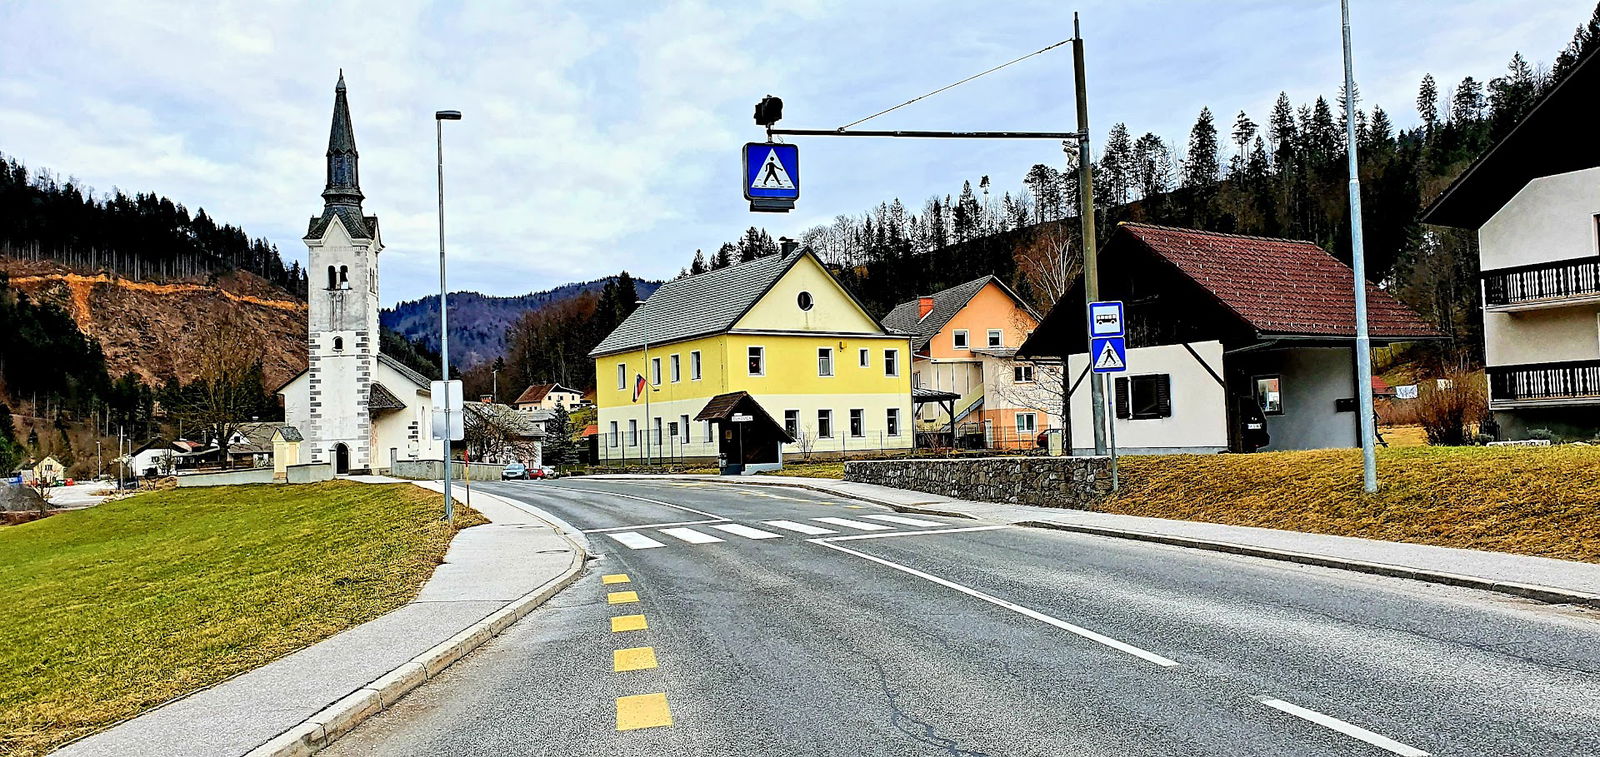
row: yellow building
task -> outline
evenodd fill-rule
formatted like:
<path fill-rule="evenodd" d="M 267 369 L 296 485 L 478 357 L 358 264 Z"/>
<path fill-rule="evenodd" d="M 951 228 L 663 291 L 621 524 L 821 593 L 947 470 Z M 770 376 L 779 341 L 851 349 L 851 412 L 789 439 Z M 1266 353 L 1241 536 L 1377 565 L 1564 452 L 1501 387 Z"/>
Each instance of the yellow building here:
<path fill-rule="evenodd" d="M 718 457 L 735 426 L 719 430 L 716 421 L 698 420 L 713 398 L 744 392 L 794 440 L 782 445 L 784 454 L 832 455 L 912 447 L 909 337 L 888 333 L 808 250 L 796 250 L 669 282 L 652 295 L 591 352 L 596 371 L 600 461 L 657 457 Z"/>

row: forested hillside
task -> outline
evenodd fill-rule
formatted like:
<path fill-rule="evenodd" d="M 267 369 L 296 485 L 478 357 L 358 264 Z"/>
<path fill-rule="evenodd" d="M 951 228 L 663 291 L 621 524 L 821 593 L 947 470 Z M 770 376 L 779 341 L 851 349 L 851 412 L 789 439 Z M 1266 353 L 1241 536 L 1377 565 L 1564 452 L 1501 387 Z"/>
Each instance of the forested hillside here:
<path fill-rule="evenodd" d="M 1452 85 L 1423 76 L 1414 102 L 1388 104 L 1397 111 L 1415 108 L 1402 129 L 1382 104 L 1366 104 L 1354 93 L 1368 274 L 1455 338 L 1448 345 L 1425 348 L 1415 358 L 1441 365 L 1480 364 L 1482 346 L 1475 241 L 1471 233 L 1419 224 L 1420 212 L 1454 177 L 1504 134 L 1568 71 L 1600 45 L 1600 6 L 1547 70 L 1515 52 L 1503 71 L 1484 80 L 1470 76 Z M 1313 241 L 1349 261 L 1348 210 L 1343 91 L 1296 105 L 1283 93 L 1265 116 L 1226 108 L 1202 109 L 1182 145 L 1121 122 L 1111 127 L 1092 169 L 1100 241 L 1126 220 Z M 1001 276 L 1042 309 L 1052 304 L 1081 263 L 1077 226 L 1078 183 L 1076 169 L 1039 164 L 1028 170 L 1021 187 L 1001 191 L 985 176 L 965 183 L 958 194 L 929 197 L 918 209 L 893 198 L 868 211 L 806 230 L 801 236 L 879 316 L 896 303 L 990 273 Z M 752 228 L 708 258 L 697 250 L 688 273 L 776 251 L 766 231 Z"/>
<path fill-rule="evenodd" d="M 618 277 L 608 277 L 589 281 L 565 284 L 548 290 L 513 296 L 494 296 L 473 292 L 452 292 L 450 299 L 451 360 L 453 365 L 468 368 L 489 362 L 506 354 L 508 330 L 526 313 L 588 294 L 598 295 L 606 285 L 614 283 Z M 380 321 L 386 327 L 434 352 L 438 350 L 438 296 L 432 295 L 415 300 L 401 302 L 380 312 Z M 660 286 L 660 282 L 638 280 L 633 282 L 639 298 L 648 297 Z"/>

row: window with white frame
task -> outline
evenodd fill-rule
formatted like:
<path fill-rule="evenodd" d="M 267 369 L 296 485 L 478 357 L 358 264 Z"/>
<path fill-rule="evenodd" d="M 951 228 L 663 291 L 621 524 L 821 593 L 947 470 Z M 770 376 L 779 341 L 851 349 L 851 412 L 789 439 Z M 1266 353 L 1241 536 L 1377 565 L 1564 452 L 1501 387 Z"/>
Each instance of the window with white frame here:
<path fill-rule="evenodd" d="M 900 436 L 900 419 L 899 408 L 888 408 L 886 412 L 886 432 L 888 436 L 895 437 Z"/>
<path fill-rule="evenodd" d="M 898 362 L 898 350 L 892 349 L 886 349 L 884 352 L 884 365 L 885 375 L 893 377 L 899 375 Z"/>
<path fill-rule="evenodd" d="M 987 348 L 999 348 L 1003 347 L 1003 331 L 1000 329 L 989 329 L 987 332 Z"/>
<path fill-rule="evenodd" d="M 861 348 L 858 352 L 859 367 L 870 367 L 870 350 L 866 348 Z"/>
<path fill-rule="evenodd" d="M 638 433 L 638 423 L 636 419 L 630 419 L 628 422 L 628 428 L 629 446 L 638 446 L 639 442 Z"/>
<path fill-rule="evenodd" d="M 1034 372 L 1034 366 L 1027 364 L 1018 364 L 1013 366 L 1014 383 L 1033 383 L 1035 379 Z"/>
<path fill-rule="evenodd" d="M 710 421 L 703 421 L 703 443 L 710 444 L 715 441 L 715 424 Z"/>
<path fill-rule="evenodd" d="M 1030 435 L 1037 432 L 1037 417 L 1035 413 L 1028 412 L 1026 413 L 1017 413 L 1015 417 L 1016 421 L 1016 428 L 1019 435 Z"/>
<path fill-rule="evenodd" d="M 663 419 L 660 417 L 653 418 L 654 432 L 652 443 L 657 446 L 661 446 L 665 444 L 667 438 L 663 436 Z"/>
<path fill-rule="evenodd" d="M 701 353 L 698 349 L 690 352 L 690 380 L 700 380 L 702 377 Z"/>
<path fill-rule="evenodd" d="M 662 370 L 661 357 L 651 358 L 651 384 L 654 386 L 660 386 L 662 377 Z"/>
<path fill-rule="evenodd" d="M 849 426 L 850 436 L 859 438 L 865 436 L 864 417 L 864 409 L 851 409 L 849 412 Z"/>
<path fill-rule="evenodd" d="M 688 444 L 692 442 L 691 435 L 689 417 L 686 413 L 680 416 L 680 422 L 679 427 L 681 431 L 681 439 L 684 444 Z"/>
<path fill-rule="evenodd" d="M 764 348 L 759 346 L 750 346 L 747 350 L 747 370 L 749 375 L 754 376 L 763 376 L 765 372 L 764 353 Z"/>
<path fill-rule="evenodd" d="M 671 355 L 669 361 L 670 381 L 677 384 L 681 379 L 681 356 L 675 353 Z"/>
<path fill-rule="evenodd" d="M 834 375 L 833 364 L 833 352 L 832 348 L 818 348 L 818 375 L 821 377 L 829 377 Z"/>
<path fill-rule="evenodd" d="M 784 427 L 787 434 L 792 438 L 799 439 L 799 410 L 795 409 L 789 409 L 784 411 Z"/>
<path fill-rule="evenodd" d="M 618 447 L 621 443 L 618 422 L 613 420 L 609 422 L 609 446 L 614 447 Z"/>
<path fill-rule="evenodd" d="M 953 331 L 953 348 L 960 350 L 969 349 L 969 331 L 962 329 Z"/>
<path fill-rule="evenodd" d="M 819 409 L 817 415 L 817 434 L 819 438 L 832 438 L 833 434 L 832 424 L 833 418 L 831 409 Z"/>
<path fill-rule="evenodd" d="M 627 383 L 627 372 L 625 364 L 617 364 L 616 368 L 617 384 L 617 390 L 624 390 L 628 388 Z"/>

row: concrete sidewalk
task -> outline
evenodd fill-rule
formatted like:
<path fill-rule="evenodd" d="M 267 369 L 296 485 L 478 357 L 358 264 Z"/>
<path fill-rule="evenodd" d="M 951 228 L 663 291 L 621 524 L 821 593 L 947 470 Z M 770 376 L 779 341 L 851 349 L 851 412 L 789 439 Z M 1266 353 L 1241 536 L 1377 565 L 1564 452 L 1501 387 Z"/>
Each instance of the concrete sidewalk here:
<path fill-rule="evenodd" d="M 832 479 L 760 475 L 740 477 L 704 476 L 635 476 L 639 477 L 695 479 L 735 484 L 794 486 L 880 504 L 905 512 L 971 518 L 979 521 L 1055 529 L 1239 554 L 1434 582 L 1517 595 L 1549 603 L 1600 606 L 1600 564 L 1578 562 L 1501 553 L 1253 527 L 962 500 L 927 493 Z"/>
<path fill-rule="evenodd" d="M 474 491 L 470 503 L 492 523 L 463 530 L 455 537 L 444 559 L 414 601 L 392 612 L 251 671 L 168 704 L 54 752 L 61 757 L 160 755 L 164 757 L 309 754 L 394 701 L 509 625 L 577 577 L 586 559 L 580 536 L 564 533 L 564 524 L 534 508 Z M 424 482 L 417 485 L 441 491 L 440 484 Z"/>

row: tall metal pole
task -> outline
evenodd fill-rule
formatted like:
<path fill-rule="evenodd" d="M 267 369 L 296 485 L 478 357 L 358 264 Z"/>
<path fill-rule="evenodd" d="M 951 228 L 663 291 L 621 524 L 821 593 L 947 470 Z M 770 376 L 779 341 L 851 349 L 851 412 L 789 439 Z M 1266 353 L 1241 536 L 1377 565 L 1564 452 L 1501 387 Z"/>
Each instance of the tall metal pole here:
<path fill-rule="evenodd" d="M 644 400 L 645 419 L 643 424 L 645 439 L 644 456 L 646 465 L 651 464 L 651 427 L 650 394 L 654 386 L 649 354 L 649 337 L 647 313 L 641 313 L 641 321 L 644 338 L 643 359 L 644 363 L 643 372 L 645 379 Z M 641 300 L 636 300 L 635 307 L 642 307 L 645 303 Z"/>
<path fill-rule="evenodd" d="M 1348 0 L 1341 0 L 1342 33 L 1345 91 L 1345 108 L 1351 226 L 1351 246 L 1356 327 L 1355 342 L 1359 425 L 1363 460 L 1363 488 L 1368 493 L 1375 493 L 1378 488 L 1375 453 L 1372 383 L 1371 346 L 1368 327 L 1366 281 L 1355 119 L 1354 84 Z"/>
<path fill-rule="evenodd" d="M 461 114 L 451 111 L 436 112 L 437 180 L 439 231 L 439 279 L 440 283 L 439 320 L 441 379 L 444 383 L 443 414 L 445 421 L 444 439 L 445 443 L 443 473 L 444 520 L 448 523 L 453 523 L 453 501 L 451 491 L 452 469 L 451 450 L 452 444 L 448 345 L 446 263 L 443 191 L 442 120 L 459 120 Z"/>
<path fill-rule="evenodd" d="M 1092 187 L 1092 167 L 1083 45 L 1077 14 L 1074 13 L 1073 51 L 1078 129 L 1079 221 L 1082 234 L 1083 272 L 1086 299 L 1085 303 L 1086 323 L 1092 322 L 1092 316 L 1088 314 L 1088 303 L 1099 300 L 1098 272 L 1093 192 Z M 1102 374 L 1095 373 L 1090 376 L 1091 401 L 1095 455 L 1107 455 L 1105 388 Z M 1063 371 L 1067 374 L 1067 351 L 1063 350 Z M 1065 443 L 1070 451 L 1072 443 L 1068 438 Z"/>

